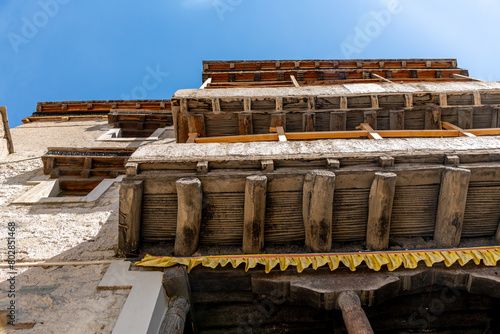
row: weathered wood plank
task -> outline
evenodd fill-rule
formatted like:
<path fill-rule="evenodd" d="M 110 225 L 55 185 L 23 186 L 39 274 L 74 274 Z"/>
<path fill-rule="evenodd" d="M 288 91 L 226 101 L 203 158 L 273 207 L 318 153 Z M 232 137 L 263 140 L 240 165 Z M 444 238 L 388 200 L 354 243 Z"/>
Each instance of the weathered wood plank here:
<path fill-rule="evenodd" d="M 461 237 L 467 194 L 471 171 L 467 169 L 448 167 L 442 173 L 441 187 L 439 195 L 434 236 L 434 240 L 441 246 L 446 247 L 455 247 L 459 245 Z"/>
<path fill-rule="evenodd" d="M 243 113 L 238 115 L 239 130 L 239 134 L 242 135 L 249 135 L 253 134 L 253 127 L 252 114 L 250 113 Z"/>
<path fill-rule="evenodd" d="M 346 112 L 331 112 L 330 115 L 330 131 L 346 131 L 346 128 L 347 116 Z"/>
<path fill-rule="evenodd" d="M 313 132 L 315 131 L 316 115 L 315 113 L 304 113 L 302 117 L 302 131 L 307 132 Z"/>
<path fill-rule="evenodd" d="M 189 114 L 188 117 L 188 129 L 189 133 L 196 133 L 201 137 L 206 137 L 205 124 L 205 118 L 204 114 Z"/>
<path fill-rule="evenodd" d="M 121 183 L 119 198 L 120 198 L 119 207 L 119 227 L 118 248 L 121 255 L 124 255 L 137 253 L 140 245 L 141 207 L 142 209 L 143 185 L 143 180 L 135 180 L 133 181 L 125 181 Z"/>
<path fill-rule="evenodd" d="M 425 129 L 441 129 L 441 109 L 439 108 L 432 108 L 430 109 L 426 109 L 425 112 Z"/>
<path fill-rule="evenodd" d="M 473 109 L 471 108 L 459 108 L 457 112 L 458 114 L 458 124 L 457 122 L 458 127 L 462 128 L 463 129 L 472 129 L 473 127 Z"/>
<path fill-rule="evenodd" d="M 371 187 L 369 201 L 369 212 L 366 239 L 367 249 L 379 250 L 386 249 L 389 247 L 389 240 L 391 216 L 396 184 L 397 175 L 393 173 L 376 173 Z"/>
<path fill-rule="evenodd" d="M 176 181 L 178 204 L 177 225 L 174 252 L 176 256 L 190 256 L 197 250 L 199 238 L 202 214 L 202 196 L 201 181 L 196 178 L 182 178 Z"/>
<path fill-rule="evenodd" d="M 335 180 L 335 174 L 332 172 L 319 170 L 310 172 L 304 177 L 303 194 L 303 218 L 305 229 L 305 243 L 312 251 L 319 252 L 325 252 L 331 250 L 332 236 L 332 220 L 333 200 Z"/>
<path fill-rule="evenodd" d="M 244 219 L 243 236 L 243 252 L 250 254 L 259 254 L 264 246 L 264 228 L 266 208 L 267 176 L 263 175 L 254 175 L 246 178 L 245 193 Z"/>
<path fill-rule="evenodd" d="M 404 110 L 391 110 L 390 113 L 390 130 L 403 130 L 404 128 Z"/>

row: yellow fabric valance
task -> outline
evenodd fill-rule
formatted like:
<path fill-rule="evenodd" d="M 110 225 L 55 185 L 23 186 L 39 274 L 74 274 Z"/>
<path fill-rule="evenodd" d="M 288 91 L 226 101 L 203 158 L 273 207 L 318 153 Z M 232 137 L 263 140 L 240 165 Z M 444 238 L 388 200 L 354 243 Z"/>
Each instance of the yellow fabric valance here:
<path fill-rule="evenodd" d="M 338 268 L 341 262 L 353 272 L 363 262 L 372 270 L 379 271 L 385 264 L 388 270 L 392 271 L 402 266 L 409 269 L 415 269 L 420 261 L 424 261 L 427 266 L 431 267 L 436 263 L 444 262 L 448 267 L 457 262 L 462 266 L 473 260 L 477 266 L 482 262 L 488 266 L 495 266 L 500 259 L 500 246 L 442 249 L 428 249 L 406 250 L 350 252 L 338 253 L 283 254 L 230 255 L 218 256 L 176 257 L 157 257 L 148 255 L 134 265 L 145 267 L 170 267 L 178 264 L 187 266 L 188 272 L 198 265 L 213 268 L 219 266 L 224 267 L 230 263 L 234 269 L 244 263 L 246 271 L 259 265 L 265 266 L 266 274 L 279 265 L 281 272 L 294 265 L 299 273 L 311 266 L 314 270 L 327 264 L 332 271 Z"/>

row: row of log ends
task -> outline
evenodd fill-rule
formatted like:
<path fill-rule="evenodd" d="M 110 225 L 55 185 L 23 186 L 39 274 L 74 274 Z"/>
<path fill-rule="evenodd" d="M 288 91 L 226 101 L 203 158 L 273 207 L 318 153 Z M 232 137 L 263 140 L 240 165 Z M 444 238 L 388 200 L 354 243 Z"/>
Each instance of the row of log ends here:
<path fill-rule="evenodd" d="M 335 173 L 325 170 L 314 170 L 305 175 L 303 186 L 303 204 L 302 208 L 305 231 L 305 244 L 314 252 L 331 252 L 332 242 L 332 221 L 335 180 Z M 441 247 L 456 247 L 460 243 L 468 185 L 470 176 L 470 170 L 446 166 L 442 175 L 435 226 L 434 238 Z M 176 256 L 190 256 L 197 251 L 202 219 L 202 203 L 203 197 L 201 181 L 197 178 L 190 177 L 177 180 L 176 185 L 178 204 L 177 223 L 174 250 Z M 381 250 L 389 248 L 390 223 L 396 185 L 397 174 L 388 172 L 377 172 L 374 176 L 369 196 L 369 208 L 366 241 L 367 250 Z M 260 174 L 246 177 L 243 234 L 242 246 L 245 253 L 259 253 L 263 250 L 266 206 L 267 176 Z M 140 228 L 143 182 L 135 180 L 122 183 L 120 191 L 119 242 L 120 251 L 124 254 L 136 252 L 140 245 Z"/>

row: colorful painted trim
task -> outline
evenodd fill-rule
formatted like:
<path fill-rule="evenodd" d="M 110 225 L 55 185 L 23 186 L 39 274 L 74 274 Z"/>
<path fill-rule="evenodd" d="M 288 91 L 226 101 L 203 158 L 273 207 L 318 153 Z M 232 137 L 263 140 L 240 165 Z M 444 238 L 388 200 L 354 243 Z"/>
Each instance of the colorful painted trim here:
<path fill-rule="evenodd" d="M 246 271 L 259 265 L 265 265 L 265 272 L 268 273 L 279 264 L 281 272 L 294 265 L 299 273 L 311 266 L 314 270 L 327 264 L 332 271 L 338 268 L 341 262 L 353 272 L 363 261 L 367 267 L 375 271 L 379 271 L 383 265 L 387 266 L 388 270 L 392 271 L 402 266 L 408 269 L 415 269 L 420 261 L 424 261 L 427 266 L 431 267 L 436 263 L 444 262 L 447 268 L 457 262 L 462 266 L 473 260 L 477 266 L 482 262 L 487 266 L 495 266 L 500 259 L 500 246 L 482 247 L 443 249 L 428 249 L 406 250 L 349 252 L 345 253 L 321 253 L 299 254 L 268 254 L 246 255 L 205 256 L 193 257 L 156 257 L 148 255 L 134 265 L 145 267 L 169 267 L 180 264 L 188 266 L 188 272 L 196 266 L 201 265 L 205 267 L 214 268 L 218 266 L 224 267 L 230 263 L 234 269 L 244 263 Z"/>

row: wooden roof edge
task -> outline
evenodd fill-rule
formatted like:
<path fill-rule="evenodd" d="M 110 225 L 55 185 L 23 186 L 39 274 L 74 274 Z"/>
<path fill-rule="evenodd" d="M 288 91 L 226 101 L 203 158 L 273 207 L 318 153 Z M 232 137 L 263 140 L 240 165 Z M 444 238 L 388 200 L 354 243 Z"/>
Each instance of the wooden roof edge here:
<path fill-rule="evenodd" d="M 253 63 L 276 62 L 327 62 L 331 61 L 344 62 L 364 62 L 395 61 L 408 61 L 412 62 L 423 61 L 428 61 L 451 62 L 457 62 L 457 58 L 391 58 L 387 59 L 291 59 L 259 60 L 203 60 L 202 63 L 205 64 L 219 64 L 242 63 Z"/>
<path fill-rule="evenodd" d="M 70 104 L 72 105 L 77 104 L 86 104 L 90 103 L 101 104 L 124 103 L 122 104 L 133 103 L 161 103 L 163 102 L 168 103 L 172 100 L 168 99 L 153 99 L 147 100 L 148 99 L 144 100 L 92 100 L 70 101 L 49 101 L 37 102 L 37 106 L 39 105 L 43 106 L 48 105 L 55 105 Z"/>

